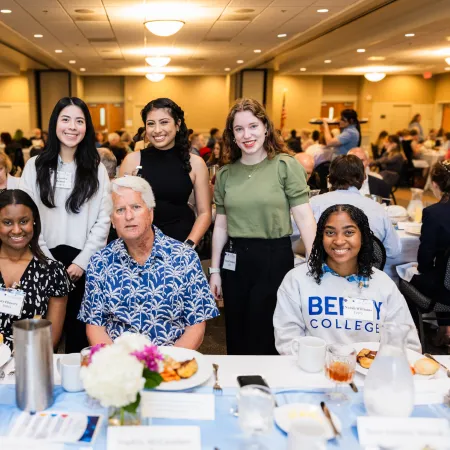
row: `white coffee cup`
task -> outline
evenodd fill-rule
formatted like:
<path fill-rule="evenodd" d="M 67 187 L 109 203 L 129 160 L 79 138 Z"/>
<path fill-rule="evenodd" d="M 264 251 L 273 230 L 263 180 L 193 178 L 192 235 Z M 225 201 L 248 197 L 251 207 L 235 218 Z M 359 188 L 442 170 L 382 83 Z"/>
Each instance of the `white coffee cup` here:
<path fill-rule="evenodd" d="M 306 417 L 295 419 L 291 424 L 288 435 L 288 450 L 296 450 L 300 449 L 305 450 L 326 450 L 327 437 L 324 425 L 316 419 Z"/>
<path fill-rule="evenodd" d="M 57 369 L 61 376 L 61 384 L 64 390 L 71 392 L 79 392 L 84 390 L 84 388 L 80 377 L 81 361 L 79 353 L 71 353 L 63 356 L 57 360 Z"/>
<path fill-rule="evenodd" d="M 307 372 L 318 372 L 324 369 L 326 349 L 326 342 L 321 338 L 310 336 L 296 337 L 291 343 L 291 350 L 294 355 L 297 355 L 297 361 L 300 368 Z"/>

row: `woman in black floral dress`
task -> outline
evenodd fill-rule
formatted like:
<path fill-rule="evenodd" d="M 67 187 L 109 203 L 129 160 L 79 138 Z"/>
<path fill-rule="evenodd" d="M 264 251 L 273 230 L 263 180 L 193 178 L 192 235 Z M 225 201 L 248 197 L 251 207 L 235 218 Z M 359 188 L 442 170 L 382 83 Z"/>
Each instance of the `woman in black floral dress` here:
<path fill-rule="evenodd" d="M 37 315 L 44 317 L 52 322 L 52 333 L 53 343 L 56 348 L 60 338 L 64 320 L 68 293 L 74 288 L 62 263 L 47 258 L 40 249 L 38 241 L 41 230 L 40 216 L 36 205 L 28 194 L 18 189 L 5 191 L 0 194 L 0 294 L 4 295 L 8 289 L 15 289 L 14 293 L 23 298 L 20 315 L 12 315 L 5 312 L 4 307 L 0 304 L 0 332 L 4 337 L 4 341 L 9 347 L 13 347 L 12 324 L 19 319 L 32 318 Z"/>

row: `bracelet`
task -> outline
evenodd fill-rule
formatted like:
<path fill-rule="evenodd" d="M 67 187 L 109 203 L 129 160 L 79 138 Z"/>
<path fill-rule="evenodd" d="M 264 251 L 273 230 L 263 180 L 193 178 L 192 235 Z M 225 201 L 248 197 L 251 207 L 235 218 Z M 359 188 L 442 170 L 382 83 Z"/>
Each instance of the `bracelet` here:
<path fill-rule="evenodd" d="M 220 273 L 221 269 L 220 271 L 220 268 L 215 268 L 209 267 L 209 275 L 213 274 L 214 273 Z"/>

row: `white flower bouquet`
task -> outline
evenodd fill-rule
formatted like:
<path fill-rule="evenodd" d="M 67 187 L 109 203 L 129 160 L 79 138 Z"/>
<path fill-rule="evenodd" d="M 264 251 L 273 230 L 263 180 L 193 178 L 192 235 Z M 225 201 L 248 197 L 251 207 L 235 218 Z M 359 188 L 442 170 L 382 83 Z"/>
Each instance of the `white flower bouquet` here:
<path fill-rule="evenodd" d="M 140 401 L 140 391 L 145 388 L 150 389 L 154 388 L 160 384 L 162 380 L 160 373 L 163 357 L 156 346 L 152 345 L 148 338 L 139 334 L 125 333 L 116 339 L 112 345 L 99 344 L 91 348 L 88 365 L 81 368 L 80 375 L 86 391 L 89 396 L 98 400 L 103 407 L 108 407 L 118 411 L 122 426 L 125 413 L 136 414 Z"/>

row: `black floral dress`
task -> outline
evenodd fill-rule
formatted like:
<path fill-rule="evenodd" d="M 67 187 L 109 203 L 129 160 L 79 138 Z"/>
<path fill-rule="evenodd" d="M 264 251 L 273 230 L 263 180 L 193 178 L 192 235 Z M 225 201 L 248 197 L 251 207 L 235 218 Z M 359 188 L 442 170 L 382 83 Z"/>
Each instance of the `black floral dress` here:
<path fill-rule="evenodd" d="M 67 274 L 63 264 L 58 261 L 47 259 L 47 266 L 41 262 L 35 257 L 33 257 L 24 272 L 20 280 L 19 285 L 15 287 L 24 291 L 25 295 L 22 311 L 20 317 L 2 313 L 0 313 L 0 331 L 3 335 L 5 343 L 12 349 L 13 347 L 13 323 L 18 320 L 25 319 L 31 319 L 36 315 L 45 316 L 47 312 L 50 297 L 63 297 L 73 290 L 74 286 Z M 2 274 L 0 272 L 0 288 L 5 288 L 5 285 Z"/>

